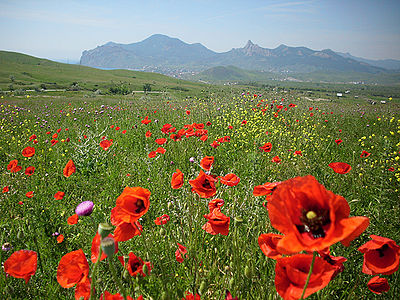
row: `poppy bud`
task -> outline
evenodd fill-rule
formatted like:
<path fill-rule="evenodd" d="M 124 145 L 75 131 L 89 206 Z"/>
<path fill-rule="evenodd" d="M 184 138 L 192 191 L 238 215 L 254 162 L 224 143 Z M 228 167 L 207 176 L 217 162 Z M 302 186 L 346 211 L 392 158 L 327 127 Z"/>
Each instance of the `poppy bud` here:
<path fill-rule="evenodd" d="M 251 266 L 250 268 L 247 264 L 245 267 L 244 273 L 247 278 L 251 278 L 252 276 L 252 271 Z"/>
<path fill-rule="evenodd" d="M 101 240 L 101 247 L 104 253 L 110 258 L 114 255 L 115 249 L 115 243 L 114 238 L 110 237 L 106 237 Z"/>
<path fill-rule="evenodd" d="M 206 289 L 206 282 L 204 281 L 202 281 L 200 285 L 199 290 L 200 295 L 203 295 Z"/>
<path fill-rule="evenodd" d="M 165 236 L 166 234 L 166 233 L 165 229 L 161 227 L 159 232 L 161 236 Z"/>
<path fill-rule="evenodd" d="M 108 236 L 111 232 L 113 228 L 112 227 L 112 226 L 107 223 L 100 223 L 98 227 L 98 232 L 102 239 Z"/>

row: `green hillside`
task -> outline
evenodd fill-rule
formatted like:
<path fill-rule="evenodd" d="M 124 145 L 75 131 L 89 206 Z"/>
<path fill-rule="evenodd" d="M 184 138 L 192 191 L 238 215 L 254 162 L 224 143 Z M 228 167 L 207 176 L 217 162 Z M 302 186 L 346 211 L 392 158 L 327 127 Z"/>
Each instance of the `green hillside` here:
<path fill-rule="evenodd" d="M 49 89 L 69 89 L 74 86 L 84 90 L 107 90 L 111 87 L 120 85 L 124 85 L 128 86 L 130 90 L 143 90 L 143 84 L 150 84 L 151 91 L 163 91 L 168 90 L 183 91 L 204 89 L 205 85 L 176 79 L 161 74 L 124 70 L 102 70 L 84 66 L 59 63 L 14 52 L 0 51 L 0 90 L 21 89 L 23 90 L 44 88 Z"/>
<path fill-rule="evenodd" d="M 276 81 L 301 82 L 328 83 L 357 83 L 361 82 L 367 84 L 376 85 L 400 85 L 400 73 L 382 73 L 376 74 L 353 72 L 341 72 L 335 71 L 300 73 L 291 73 L 287 74 L 267 72 L 255 71 L 241 69 L 233 66 L 220 66 L 208 69 L 187 79 L 194 80 L 204 81 L 212 83 L 237 82 L 240 83 L 257 82 L 262 83 L 276 83 Z"/>

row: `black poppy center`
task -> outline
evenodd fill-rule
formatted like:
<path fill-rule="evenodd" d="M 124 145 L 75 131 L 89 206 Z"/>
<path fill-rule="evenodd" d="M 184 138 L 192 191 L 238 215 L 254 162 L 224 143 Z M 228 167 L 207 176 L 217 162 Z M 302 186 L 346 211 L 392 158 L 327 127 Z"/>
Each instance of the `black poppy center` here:
<path fill-rule="evenodd" d="M 141 264 L 137 261 L 131 264 L 131 268 L 133 271 L 134 272 L 138 270 L 140 268 Z"/>
<path fill-rule="evenodd" d="M 377 249 L 378 253 L 379 253 L 379 257 L 383 257 L 385 255 L 385 251 L 390 247 L 386 244 L 384 244 L 381 248 Z"/>
<path fill-rule="evenodd" d="M 301 234 L 305 232 L 312 234 L 313 238 L 321 238 L 325 237 L 325 233 L 324 226 L 330 223 L 329 215 L 329 211 L 324 209 L 307 210 L 303 209 L 300 217 L 301 225 L 295 225 Z"/>
<path fill-rule="evenodd" d="M 144 201 L 140 199 L 139 198 L 136 202 L 136 207 L 135 212 L 138 213 L 143 212 L 141 211 L 145 210 L 145 208 Z"/>
<path fill-rule="evenodd" d="M 205 179 L 204 183 L 202 185 L 204 188 L 209 189 L 211 188 L 211 185 L 209 180 L 207 179 Z"/>

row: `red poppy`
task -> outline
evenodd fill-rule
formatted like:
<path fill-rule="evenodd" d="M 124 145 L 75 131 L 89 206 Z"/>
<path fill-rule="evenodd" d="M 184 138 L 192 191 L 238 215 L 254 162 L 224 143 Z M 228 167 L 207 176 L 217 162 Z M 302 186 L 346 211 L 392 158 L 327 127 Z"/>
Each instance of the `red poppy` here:
<path fill-rule="evenodd" d="M 63 256 L 60 261 L 57 270 L 57 280 L 60 285 L 64 288 L 68 288 L 72 287 L 81 282 L 85 282 L 88 277 L 89 273 L 89 266 L 84 253 L 82 249 L 78 249 L 80 250 L 73 251 Z"/>
<path fill-rule="evenodd" d="M 76 172 L 76 168 L 75 165 L 72 160 L 69 160 L 65 167 L 63 171 L 63 175 L 68 178 L 69 177 L 74 173 Z"/>
<path fill-rule="evenodd" d="M 235 186 L 240 182 L 240 178 L 236 175 L 232 173 L 228 174 L 223 177 L 220 177 L 220 182 L 225 185 L 231 186 Z"/>
<path fill-rule="evenodd" d="M 91 283 L 91 279 L 89 278 L 87 278 L 78 283 L 77 284 L 75 288 L 75 300 L 81 300 L 81 299 L 85 300 L 89 300 L 90 298 Z"/>
<path fill-rule="evenodd" d="M 135 276 L 140 275 L 144 277 L 149 274 L 152 268 L 152 264 L 149 262 L 144 262 L 141 258 L 137 256 L 132 252 L 130 252 L 128 262 L 126 267 L 128 271 L 131 276 Z M 123 257 L 119 256 L 118 258 L 122 265 L 125 266 L 125 262 Z M 148 270 L 146 275 L 143 271 L 143 267 L 146 263 Z"/>
<path fill-rule="evenodd" d="M 215 184 L 218 180 L 211 176 L 206 174 L 202 171 L 201 170 L 197 178 L 193 180 L 189 180 L 189 183 L 192 187 L 192 191 L 197 193 L 200 197 L 205 198 L 209 198 L 215 195 L 216 193 L 216 189 Z"/>
<path fill-rule="evenodd" d="M 281 182 L 275 182 L 269 183 L 271 182 L 266 182 L 265 184 L 257 186 L 254 187 L 253 191 L 253 195 L 256 196 L 261 196 L 268 195 L 272 194 L 272 193 Z"/>
<path fill-rule="evenodd" d="M 112 294 L 107 291 L 105 291 L 104 294 L 101 294 L 100 299 L 101 300 L 124 300 L 124 298 L 121 294 L 117 293 L 116 294 Z M 136 300 L 143 300 L 143 296 L 141 294 Z M 133 297 L 127 296 L 127 300 L 135 300 L 135 299 L 131 298 Z"/>
<path fill-rule="evenodd" d="M 138 220 L 133 223 L 122 222 L 118 224 L 120 225 L 115 225 L 117 226 L 114 231 L 114 240 L 117 241 L 126 241 L 132 238 L 132 237 L 141 235 L 141 233 L 143 229 Z M 110 220 L 113 222 L 113 219 Z"/>
<path fill-rule="evenodd" d="M 200 164 L 201 168 L 202 168 L 207 171 L 209 171 L 211 169 L 212 165 L 214 162 L 214 157 L 212 156 L 205 156 L 200 162 Z"/>
<path fill-rule="evenodd" d="M 224 204 L 224 200 L 220 199 L 214 199 L 210 201 L 208 205 L 210 213 L 212 213 L 214 209 L 220 209 Z"/>
<path fill-rule="evenodd" d="M 28 283 L 29 279 L 35 274 L 37 267 L 37 254 L 35 251 L 27 250 L 20 250 L 13 253 L 4 263 L 4 271 L 9 275 L 16 278 L 21 278 L 25 279 L 25 283 Z"/>
<path fill-rule="evenodd" d="M 206 135 L 202 135 L 200 138 L 200 140 L 204 142 L 208 140 L 208 135 L 204 134 Z"/>
<path fill-rule="evenodd" d="M 60 191 L 58 191 L 54 196 L 55 199 L 58 200 L 62 200 L 65 194 L 64 192 Z"/>
<path fill-rule="evenodd" d="M 155 142 L 160 145 L 162 145 L 166 143 L 167 141 L 167 139 L 165 138 L 158 138 L 160 139 L 156 139 Z"/>
<path fill-rule="evenodd" d="M 294 152 L 294 155 L 298 155 L 302 156 L 302 152 L 298 150 Z"/>
<path fill-rule="evenodd" d="M 389 291 L 390 287 L 388 283 L 388 282 L 387 278 L 382 278 L 378 276 L 374 276 L 367 284 L 367 285 L 370 291 L 378 295 L 383 293 Z"/>
<path fill-rule="evenodd" d="M 241 123 L 241 125 L 246 125 L 247 124 L 247 120 L 243 120 Z"/>
<path fill-rule="evenodd" d="M 14 160 L 10 161 L 10 162 L 7 167 L 7 170 L 13 173 L 17 172 L 23 169 L 22 168 L 21 166 L 18 166 L 18 160 Z"/>
<path fill-rule="evenodd" d="M 328 166 L 333 169 L 333 171 L 339 174 L 347 174 L 352 169 L 350 165 L 346 163 L 340 162 L 333 162 L 328 165 Z"/>
<path fill-rule="evenodd" d="M 35 148 L 33 147 L 29 147 L 30 146 L 26 147 L 22 152 L 22 155 L 25 157 L 32 157 L 35 153 Z"/>
<path fill-rule="evenodd" d="M 28 191 L 30 192 L 27 192 L 25 196 L 29 198 L 33 198 L 34 194 L 34 192 L 32 191 Z"/>
<path fill-rule="evenodd" d="M 190 115 L 191 112 L 188 110 L 186 110 L 186 114 L 189 115 Z"/>
<path fill-rule="evenodd" d="M 185 297 L 181 299 L 184 300 L 201 300 L 200 294 L 199 296 L 196 292 L 196 295 L 194 295 L 188 292 L 186 292 Z"/>
<path fill-rule="evenodd" d="M 155 224 L 158 225 L 163 225 L 167 223 L 170 219 L 171 218 L 167 215 L 165 214 L 160 217 L 157 217 L 155 221 L 154 219 Z"/>
<path fill-rule="evenodd" d="M 342 264 L 348 260 L 344 257 L 335 257 L 331 255 L 330 256 L 330 252 L 329 248 L 317 252 L 321 257 L 335 268 L 335 272 L 332 276 L 332 279 L 338 275 L 338 274 L 344 270 L 344 265 Z"/>
<path fill-rule="evenodd" d="M 279 163 L 281 162 L 281 158 L 280 160 L 279 156 L 275 156 L 274 158 L 273 156 L 272 162 Z"/>
<path fill-rule="evenodd" d="M 2 193 L 6 193 L 9 192 L 9 186 L 5 186 L 2 191 Z"/>
<path fill-rule="evenodd" d="M 149 131 L 148 130 L 145 134 L 146 138 L 151 137 L 152 133 Z"/>
<path fill-rule="evenodd" d="M 125 134 L 127 131 L 128 130 L 124 130 L 123 129 L 122 134 Z"/>
<path fill-rule="evenodd" d="M 109 148 L 113 143 L 113 141 L 111 140 L 103 140 L 100 142 L 100 146 L 104 151 L 105 149 L 105 151 L 109 149 Z"/>
<path fill-rule="evenodd" d="M 30 176 L 34 174 L 35 168 L 36 167 L 30 166 L 28 167 L 27 167 L 25 171 L 25 175 Z"/>
<path fill-rule="evenodd" d="M 156 151 L 155 152 L 160 154 L 164 154 L 166 151 L 166 149 L 162 147 L 158 147 Z"/>
<path fill-rule="evenodd" d="M 370 156 L 372 154 L 367 152 L 368 151 L 363 150 L 360 156 L 360 157 L 365 158 Z"/>
<path fill-rule="evenodd" d="M 209 233 L 213 235 L 221 234 L 222 235 L 227 235 L 229 234 L 229 230 L 230 218 L 225 215 L 218 209 L 214 209 L 213 211 L 208 214 L 203 216 L 209 221 L 204 225 L 203 225 L 202 229 Z"/>
<path fill-rule="evenodd" d="M 364 260 L 362 272 L 369 275 L 376 275 L 381 274 L 388 275 L 392 274 L 398 270 L 400 261 L 400 247 L 393 240 L 375 235 L 371 235 L 372 240 L 367 242 L 358 249 L 360 252 L 364 253 Z"/>
<path fill-rule="evenodd" d="M 151 151 L 148 155 L 149 158 L 153 158 L 157 156 L 157 152 L 155 151 Z"/>
<path fill-rule="evenodd" d="M 148 119 L 148 116 L 146 116 L 141 122 L 141 123 L 146 125 L 150 123 L 152 121 Z"/>
<path fill-rule="evenodd" d="M 172 128 L 172 125 L 167 123 L 168 124 L 164 124 L 161 130 L 163 133 L 167 134 L 169 133 L 171 128 Z"/>
<path fill-rule="evenodd" d="M 137 220 L 148 211 L 150 204 L 149 198 L 151 194 L 149 190 L 139 187 L 126 187 L 120 196 L 116 199 L 116 205 L 111 212 L 111 223 L 117 227 L 114 232 L 114 237 L 116 241 L 125 241 L 136 235 L 140 235 L 141 227 Z"/>
<path fill-rule="evenodd" d="M 75 215 L 70 216 L 67 220 L 68 225 L 73 225 L 77 224 L 79 218 L 77 214 L 73 214 Z"/>
<path fill-rule="evenodd" d="M 184 174 L 178 169 L 176 169 L 176 173 L 175 171 L 172 176 L 171 185 L 172 189 L 178 189 L 183 186 L 184 180 Z"/>
<path fill-rule="evenodd" d="M 118 126 L 114 129 L 118 131 L 119 129 L 120 131 L 120 127 Z"/>
<path fill-rule="evenodd" d="M 57 236 L 57 243 L 62 243 L 64 239 L 64 235 L 61 234 Z"/>
<path fill-rule="evenodd" d="M 337 145 L 341 144 L 343 142 L 342 139 L 336 139 L 335 142 Z"/>
<path fill-rule="evenodd" d="M 277 234 L 269 233 L 267 234 L 261 234 L 258 239 L 258 243 L 263 253 L 269 258 L 273 259 L 277 259 L 282 257 L 282 255 L 276 248 L 278 243 L 283 237 L 284 236 Z"/>
<path fill-rule="evenodd" d="M 91 252 L 91 259 L 92 263 L 96 263 L 97 259 L 98 260 L 100 244 L 101 240 L 100 234 L 97 232 L 92 241 Z M 104 260 L 107 256 L 103 251 L 101 256 L 100 261 Z M 115 249 L 114 253 L 117 253 L 118 251 L 118 244 L 119 243 L 115 242 Z M 109 233 L 108 237 L 112 237 L 113 239 L 113 235 Z"/>
<path fill-rule="evenodd" d="M 216 148 L 221 145 L 216 141 L 214 141 L 209 145 L 213 147 L 214 148 Z"/>
<path fill-rule="evenodd" d="M 182 263 L 184 260 L 184 258 L 187 258 L 187 251 L 186 247 L 178 243 L 177 242 L 178 248 L 175 253 L 176 260 L 180 263 Z"/>
<path fill-rule="evenodd" d="M 229 292 L 231 291 L 226 290 L 226 293 L 225 300 L 238 300 L 238 297 L 233 297 L 231 293 Z"/>
<path fill-rule="evenodd" d="M 266 152 L 270 152 L 272 148 L 272 144 L 269 142 L 265 143 L 262 147 L 258 147 L 263 151 Z"/>
<path fill-rule="evenodd" d="M 54 139 L 58 138 L 58 134 L 56 133 L 54 134 L 53 134 L 52 138 Z"/>
<path fill-rule="evenodd" d="M 288 300 L 300 299 L 307 279 L 312 259 L 312 255 L 302 254 L 298 254 L 293 256 L 278 258 L 275 269 L 275 286 L 278 293 L 283 299 Z M 315 260 L 312 272 L 303 298 L 305 298 L 327 286 L 331 280 L 333 274 L 335 270 L 328 262 L 317 256 Z"/>
<path fill-rule="evenodd" d="M 283 182 L 277 186 L 268 202 L 267 208 L 268 208 L 270 221 L 272 226 L 284 234 L 282 240 L 278 242 L 277 249 L 285 254 L 289 254 L 304 251 L 318 251 L 327 248 L 331 245 L 340 242 L 346 246 L 349 246 L 350 242 L 364 231 L 369 226 L 369 219 L 366 217 L 353 217 L 349 218 L 350 208 L 347 202 L 344 198 L 329 191 L 312 176 L 310 175 L 303 177 L 297 177 Z"/>
<path fill-rule="evenodd" d="M 31 141 L 37 139 L 37 136 L 34 134 L 30 136 L 29 141 Z"/>

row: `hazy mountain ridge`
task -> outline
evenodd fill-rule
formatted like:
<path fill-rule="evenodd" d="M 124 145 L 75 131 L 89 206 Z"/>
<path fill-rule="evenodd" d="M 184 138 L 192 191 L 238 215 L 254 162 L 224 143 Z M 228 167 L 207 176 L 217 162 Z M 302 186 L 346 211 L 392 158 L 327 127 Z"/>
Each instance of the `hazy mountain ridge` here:
<path fill-rule="evenodd" d="M 365 63 L 369 64 L 370 65 L 382 68 L 389 70 L 394 70 L 399 71 L 400 69 L 400 60 L 390 59 L 375 60 L 358 57 L 354 56 L 347 52 L 348 53 L 335 52 L 338 54 L 346 58 L 348 58 Z"/>
<path fill-rule="evenodd" d="M 175 70 L 184 69 L 188 71 L 203 71 L 209 68 L 219 66 L 235 66 L 243 69 L 273 72 L 302 72 L 329 71 L 378 73 L 387 72 L 384 68 L 373 66 L 365 62 L 342 56 L 329 49 L 318 51 L 303 47 L 292 47 L 281 45 L 274 49 L 263 48 L 249 41 L 243 48 L 234 48 L 229 51 L 220 53 L 215 52 L 198 43 L 188 44 L 178 39 L 159 34 L 155 34 L 140 42 L 128 44 L 121 44 L 110 42 L 91 50 L 84 51 L 79 64 L 99 68 L 118 68 L 133 69 L 158 68 Z"/>

